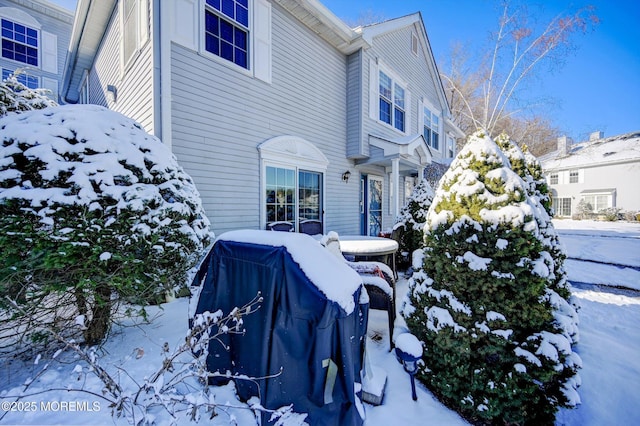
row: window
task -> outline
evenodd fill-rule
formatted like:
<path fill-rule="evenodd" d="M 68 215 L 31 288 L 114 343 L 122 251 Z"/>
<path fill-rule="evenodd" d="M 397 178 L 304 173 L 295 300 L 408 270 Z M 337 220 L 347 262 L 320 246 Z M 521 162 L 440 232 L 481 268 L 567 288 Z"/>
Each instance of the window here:
<path fill-rule="evenodd" d="M 550 179 L 550 184 L 555 185 L 556 183 L 557 185 L 559 180 L 558 176 L 558 173 L 551 173 L 550 176 L 549 181 Z"/>
<path fill-rule="evenodd" d="M 205 14 L 205 49 L 209 52 L 244 68 L 249 70 L 249 9 L 248 0 L 207 0 Z"/>
<path fill-rule="evenodd" d="M 411 48 L 413 55 L 418 56 L 418 46 L 419 42 L 418 37 L 415 33 L 412 33 L 412 39 Z"/>
<path fill-rule="evenodd" d="M 428 108 L 424 106 L 423 111 L 424 127 L 423 131 L 423 135 L 427 144 L 436 150 L 439 150 L 439 119 L 438 115 L 434 113 Z"/>
<path fill-rule="evenodd" d="M 555 212 L 555 215 L 560 216 L 571 216 L 571 198 L 553 198 L 552 202 L 553 208 Z"/>
<path fill-rule="evenodd" d="M 583 195 L 582 200 L 590 206 L 592 211 L 596 213 L 608 208 L 612 207 L 612 198 L 613 198 L 611 194 L 590 194 L 588 195 Z"/>
<path fill-rule="evenodd" d="M 17 81 L 21 83 L 27 87 L 31 89 L 36 89 L 40 87 L 39 78 L 34 76 L 29 75 L 24 73 L 19 73 L 15 76 Z M 2 68 L 2 81 L 6 80 L 6 79 L 15 72 L 8 69 Z"/>
<path fill-rule="evenodd" d="M 7 19 L 1 19 L 2 39 L 2 57 L 38 67 L 38 31 L 34 29 Z"/>
<path fill-rule="evenodd" d="M 282 167 L 266 166 L 266 223 L 285 221 L 295 224 L 302 220 L 309 219 L 322 220 L 322 173 L 308 171 Z"/>
<path fill-rule="evenodd" d="M 447 158 L 453 158 L 455 155 L 455 141 L 453 137 L 449 136 L 447 136 Z"/>
<path fill-rule="evenodd" d="M 572 183 L 578 183 L 579 181 L 579 174 L 578 170 L 571 170 L 569 174 L 569 182 Z"/>
<path fill-rule="evenodd" d="M 122 3 L 121 15 L 122 13 L 122 46 L 123 64 L 127 65 L 146 40 L 148 35 L 148 5 L 147 0 L 124 0 Z"/>
<path fill-rule="evenodd" d="M 393 80 L 387 73 L 380 71 L 379 74 L 379 120 L 403 132 L 405 131 L 405 97 L 406 99 L 405 89 Z"/>

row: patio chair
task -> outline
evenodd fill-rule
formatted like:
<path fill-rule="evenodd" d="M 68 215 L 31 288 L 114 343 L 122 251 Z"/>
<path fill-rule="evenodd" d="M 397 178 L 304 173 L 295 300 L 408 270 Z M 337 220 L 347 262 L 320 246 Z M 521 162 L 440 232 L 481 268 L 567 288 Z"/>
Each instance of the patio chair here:
<path fill-rule="evenodd" d="M 359 274 L 363 280 L 363 284 L 369 296 L 369 305 L 370 309 L 383 310 L 387 311 L 389 332 L 389 338 L 390 350 L 393 350 L 394 345 L 393 340 L 393 333 L 396 314 L 396 306 L 395 301 L 396 297 L 395 282 L 393 272 L 389 266 L 381 262 L 369 261 L 349 261 L 342 256 L 338 234 L 334 232 L 330 232 L 320 242 L 335 255 L 341 258 Z"/>
<path fill-rule="evenodd" d="M 293 223 L 286 221 L 275 221 L 277 222 L 272 222 L 267 224 L 266 229 L 267 227 L 267 230 L 275 231 L 288 232 L 294 232 L 294 227 Z"/>
<path fill-rule="evenodd" d="M 320 220 L 312 219 L 302 220 L 299 224 L 299 232 L 304 233 L 310 235 L 315 235 L 322 234 L 322 223 Z"/>

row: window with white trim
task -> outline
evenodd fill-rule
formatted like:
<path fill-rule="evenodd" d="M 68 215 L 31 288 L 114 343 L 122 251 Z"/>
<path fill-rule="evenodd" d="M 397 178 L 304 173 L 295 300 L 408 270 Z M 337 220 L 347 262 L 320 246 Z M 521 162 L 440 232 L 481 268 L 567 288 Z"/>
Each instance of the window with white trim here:
<path fill-rule="evenodd" d="M 570 170 L 569 175 L 569 183 L 578 183 L 579 181 L 579 174 L 578 170 Z"/>
<path fill-rule="evenodd" d="M 31 89 L 36 89 L 40 87 L 40 82 L 38 77 L 27 74 L 22 71 L 15 76 L 18 82 L 22 84 Z M 14 71 L 8 69 L 2 68 L 2 81 L 6 80 L 9 76 L 14 74 Z"/>
<path fill-rule="evenodd" d="M 295 225 L 304 220 L 322 220 L 322 183 L 323 173 L 296 168 L 282 167 L 274 165 L 267 165 L 265 172 L 265 215 L 267 225 L 276 222 L 290 222 L 298 229 Z"/>
<path fill-rule="evenodd" d="M 1 22 L 2 44 L 2 57 L 8 59 L 27 64 L 35 67 L 39 66 L 38 56 L 39 42 L 39 32 L 38 30 L 2 17 Z"/>
<path fill-rule="evenodd" d="M 398 83 L 394 81 L 390 75 L 380 69 L 379 74 L 379 120 L 405 133 L 406 122 L 405 121 L 406 114 L 405 107 L 405 101 L 406 99 L 405 88 Z"/>
<path fill-rule="evenodd" d="M 455 155 L 455 140 L 452 136 L 447 136 L 447 158 L 453 158 Z"/>
<path fill-rule="evenodd" d="M 140 49 L 144 43 L 148 38 L 148 0 L 125 0 L 121 3 L 122 27 L 122 51 L 123 65 L 126 66 Z"/>
<path fill-rule="evenodd" d="M 571 216 L 571 198 L 552 198 L 552 205 L 556 215 L 558 216 L 567 217 Z"/>
<path fill-rule="evenodd" d="M 206 0 L 205 15 L 205 50 L 245 69 L 249 69 L 249 42 L 250 38 L 249 5 L 249 0 Z"/>
<path fill-rule="evenodd" d="M 549 179 L 550 184 L 554 185 L 558 184 L 559 180 L 559 174 L 557 173 L 551 173 Z"/>
<path fill-rule="evenodd" d="M 605 193 L 601 194 L 591 194 L 582 196 L 582 200 L 586 203 L 591 206 L 591 211 L 596 212 L 596 213 L 608 208 L 613 207 L 612 202 L 613 198 L 611 193 Z"/>
<path fill-rule="evenodd" d="M 439 150 L 439 133 L 440 119 L 438 115 L 430 109 L 424 105 L 423 110 L 423 120 L 424 125 L 423 130 L 423 135 L 427 144 L 436 150 Z"/>

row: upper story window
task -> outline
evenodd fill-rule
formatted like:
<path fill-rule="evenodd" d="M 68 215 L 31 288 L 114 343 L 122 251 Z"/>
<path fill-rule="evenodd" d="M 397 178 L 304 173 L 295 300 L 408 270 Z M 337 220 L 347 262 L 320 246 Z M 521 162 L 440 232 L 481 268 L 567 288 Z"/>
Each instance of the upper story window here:
<path fill-rule="evenodd" d="M 244 68 L 249 70 L 249 38 L 250 34 L 249 25 L 249 0 L 206 0 L 205 19 L 205 49 L 209 52 Z"/>
<path fill-rule="evenodd" d="M 2 57 L 20 62 L 37 67 L 38 65 L 38 32 L 37 30 L 7 19 L 1 19 L 2 37 Z"/>
<path fill-rule="evenodd" d="M 126 66 L 139 50 L 148 38 L 148 4 L 147 0 L 124 0 L 121 7 L 122 21 L 122 45 L 123 65 Z"/>
<path fill-rule="evenodd" d="M 390 125 L 403 132 L 405 131 L 405 97 L 405 89 L 391 78 L 386 72 L 379 71 L 379 120 Z"/>
<path fill-rule="evenodd" d="M 578 170 L 571 170 L 569 174 L 569 182 L 572 183 L 578 183 L 579 181 L 579 174 Z"/>
<path fill-rule="evenodd" d="M 455 141 L 453 137 L 449 136 L 447 136 L 447 158 L 453 158 L 455 154 Z"/>
<path fill-rule="evenodd" d="M 440 120 L 438 115 L 433 112 L 425 106 L 423 109 L 423 116 L 424 124 L 423 133 L 425 140 L 428 144 L 430 146 L 436 150 L 439 150 L 439 132 Z"/>
<path fill-rule="evenodd" d="M 19 73 L 15 76 L 17 81 L 22 84 L 31 89 L 36 89 L 40 87 L 39 77 L 34 76 L 23 73 Z M 11 75 L 15 72 L 8 69 L 2 68 L 2 80 L 5 80 Z"/>
<path fill-rule="evenodd" d="M 559 183 L 559 177 L 558 173 L 551 173 L 550 176 L 549 181 L 550 179 L 550 184 L 554 185 Z"/>

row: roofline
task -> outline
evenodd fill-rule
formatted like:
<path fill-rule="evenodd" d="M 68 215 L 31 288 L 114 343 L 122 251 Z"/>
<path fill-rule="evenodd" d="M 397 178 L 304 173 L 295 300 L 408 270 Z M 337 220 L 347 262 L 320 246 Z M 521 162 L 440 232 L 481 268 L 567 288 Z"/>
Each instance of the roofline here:
<path fill-rule="evenodd" d="M 419 11 L 404 16 L 395 18 L 379 23 L 358 27 L 353 30 L 361 34 L 364 41 L 371 45 L 375 37 L 413 25 L 418 24 L 426 43 L 426 49 L 428 49 L 428 65 L 436 76 L 438 84 L 438 96 L 441 104 L 446 107 L 446 111 L 445 118 L 451 119 L 452 115 L 449 103 L 444 91 L 444 87 L 433 52 L 421 12 Z M 455 125 L 456 133 L 464 135 L 460 129 Z"/>
<path fill-rule="evenodd" d="M 368 43 L 364 41 L 360 34 L 352 29 L 318 0 L 271 0 L 285 9 L 303 23 L 312 29 L 321 37 L 343 53 L 348 55 L 362 48 L 369 47 Z M 313 28 L 313 25 L 305 21 L 305 17 L 309 15 L 315 17 L 321 25 L 322 29 Z M 307 14 L 301 14 L 299 8 L 302 8 Z"/>
<path fill-rule="evenodd" d="M 101 41 L 117 1 L 115 0 L 78 0 L 76 8 L 75 14 L 69 46 L 63 72 L 61 96 L 64 101 L 74 103 L 78 101 L 77 97 L 69 97 L 69 92 L 71 88 L 71 82 L 76 78 L 82 78 L 85 69 L 78 70 L 77 67 L 82 38 L 86 31 L 99 32 L 101 35 L 100 39 Z M 90 9 L 93 4 L 98 2 L 109 5 L 108 9 L 109 13 L 102 16 L 97 15 L 98 21 L 89 26 L 87 24 Z M 93 62 L 101 42 L 93 46 L 84 46 L 88 51 L 84 56 L 91 57 Z"/>

